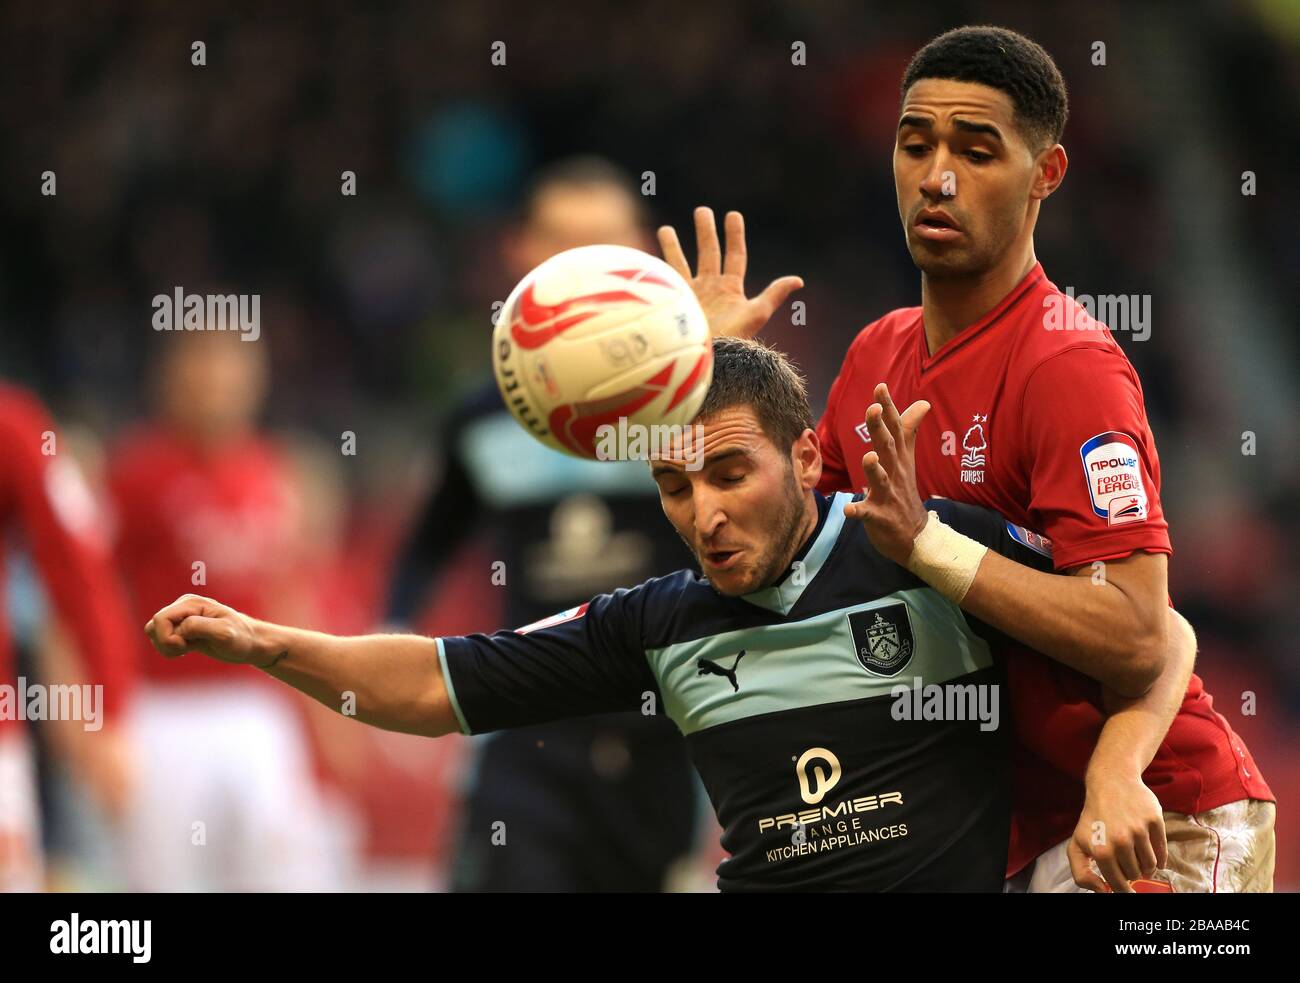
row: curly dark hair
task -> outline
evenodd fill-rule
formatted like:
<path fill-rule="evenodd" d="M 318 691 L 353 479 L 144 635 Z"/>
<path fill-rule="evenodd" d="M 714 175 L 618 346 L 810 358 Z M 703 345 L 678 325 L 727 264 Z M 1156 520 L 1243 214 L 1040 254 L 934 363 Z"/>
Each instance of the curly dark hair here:
<path fill-rule="evenodd" d="M 1040 148 L 1059 142 L 1068 114 L 1068 98 L 1065 83 L 1051 56 L 1036 42 L 1011 30 L 990 26 L 966 26 L 949 31 L 931 40 L 913 56 L 902 78 L 901 93 L 903 97 L 916 81 L 927 78 L 949 79 L 986 85 L 1009 95 L 1015 108 L 1018 123 L 1031 146 Z"/>

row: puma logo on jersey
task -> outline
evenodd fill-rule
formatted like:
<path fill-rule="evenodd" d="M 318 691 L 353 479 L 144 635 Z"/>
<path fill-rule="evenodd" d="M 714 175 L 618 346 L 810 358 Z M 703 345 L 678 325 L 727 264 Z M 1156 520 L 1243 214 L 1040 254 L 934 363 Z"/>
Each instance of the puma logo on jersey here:
<path fill-rule="evenodd" d="M 697 659 L 697 676 L 718 675 L 726 677 L 731 683 L 734 691 L 738 692 L 739 688 L 736 673 L 739 661 L 747 652 L 742 649 L 737 655 L 730 669 L 728 669 L 711 660 L 701 657 Z"/>

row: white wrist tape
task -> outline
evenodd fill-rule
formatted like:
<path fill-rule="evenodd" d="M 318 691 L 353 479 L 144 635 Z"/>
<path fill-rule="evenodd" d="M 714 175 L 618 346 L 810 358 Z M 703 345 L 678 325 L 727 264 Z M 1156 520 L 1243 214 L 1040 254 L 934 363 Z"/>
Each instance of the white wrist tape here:
<path fill-rule="evenodd" d="M 988 547 L 965 536 L 943 523 L 935 511 L 930 511 L 928 520 L 914 541 L 913 550 L 905 565 L 907 569 L 954 603 L 960 604 L 966 596 Z"/>

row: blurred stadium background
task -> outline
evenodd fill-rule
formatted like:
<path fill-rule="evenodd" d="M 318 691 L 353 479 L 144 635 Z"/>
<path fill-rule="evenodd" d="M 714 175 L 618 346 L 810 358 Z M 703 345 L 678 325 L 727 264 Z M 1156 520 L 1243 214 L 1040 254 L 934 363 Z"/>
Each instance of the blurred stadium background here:
<path fill-rule="evenodd" d="M 1036 249 L 1051 279 L 1080 293 L 1150 294 L 1154 320 L 1149 339 L 1118 338 L 1141 375 L 1163 468 L 1163 496 L 1174 542 L 1171 595 L 1200 633 L 1199 673 L 1279 796 L 1277 889 L 1299 890 L 1300 700 L 1300 549 L 1295 276 L 1300 264 L 1294 186 L 1300 138 L 1300 5 L 1292 0 L 1151 4 L 681 2 L 527 4 L 490 2 L 276 5 L 7 3 L 0 21 L 0 380 L 33 388 L 53 411 L 92 481 L 102 490 L 109 447 L 149 412 L 157 353 L 171 338 L 151 330 L 151 297 L 172 291 L 258 293 L 271 376 L 263 422 L 293 450 L 309 554 L 294 571 L 320 629 L 361 633 L 381 623 L 394 562 L 418 506 L 440 479 L 439 419 L 486 372 L 492 308 L 514 285 L 499 260 L 500 240 L 536 167 L 578 152 L 604 155 L 637 177 L 654 172 L 651 221 L 688 228 L 693 205 L 742 209 L 749 228 L 752 285 L 789 272 L 806 278 L 807 326 L 772 323 L 765 336 L 805 368 L 815 400 L 823 399 L 846 346 L 863 324 L 918 297 L 918 278 L 901 240 L 889 166 L 901 71 L 913 51 L 935 34 L 962 23 L 994 23 L 1025 32 L 1052 52 L 1070 86 L 1069 175 L 1040 220 Z M 463 765 L 463 742 L 315 729 L 330 841 L 349 857 L 342 886 L 355 889 L 442 887 Z M 113 842 L 90 799 L 54 757 L 45 759 L 46 845 L 56 886 L 98 889 L 122 884 Z M 468 546 L 418 621 L 422 630 L 447 633 L 494 628 L 500 605 L 484 546 Z M 40 645 L 41 586 L 11 543 L 6 603 L 28 659 Z M 356 456 L 336 453 L 343 432 L 357 434 Z M 57 197 L 39 193 L 45 170 L 57 173 Z M 341 172 L 356 172 L 356 196 L 340 194 Z M 794 40 L 807 43 L 807 65 L 790 64 Z M 191 65 L 192 42 L 206 43 L 206 66 Z M 506 66 L 491 64 L 492 43 L 505 42 Z M 1256 175 L 1256 194 L 1243 195 L 1243 171 Z M 1256 454 L 1242 454 L 1244 431 L 1255 433 Z M 1105 65 L 1093 65 L 1094 42 L 1105 43 Z"/>

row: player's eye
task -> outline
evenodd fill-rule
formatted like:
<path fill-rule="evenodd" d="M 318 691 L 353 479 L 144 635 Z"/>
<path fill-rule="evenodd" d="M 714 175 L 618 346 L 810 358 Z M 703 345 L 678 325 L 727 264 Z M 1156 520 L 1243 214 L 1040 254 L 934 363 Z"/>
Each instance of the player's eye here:
<path fill-rule="evenodd" d="M 925 144 L 917 143 L 903 145 L 902 150 L 910 156 L 920 156 L 928 149 Z"/>
<path fill-rule="evenodd" d="M 979 151 L 968 151 L 966 156 L 976 163 L 983 163 L 993 159 L 993 155 Z"/>
<path fill-rule="evenodd" d="M 723 476 L 722 481 L 727 484 L 734 485 L 744 480 L 745 476 L 742 472 L 742 474 L 736 475 Z"/>

